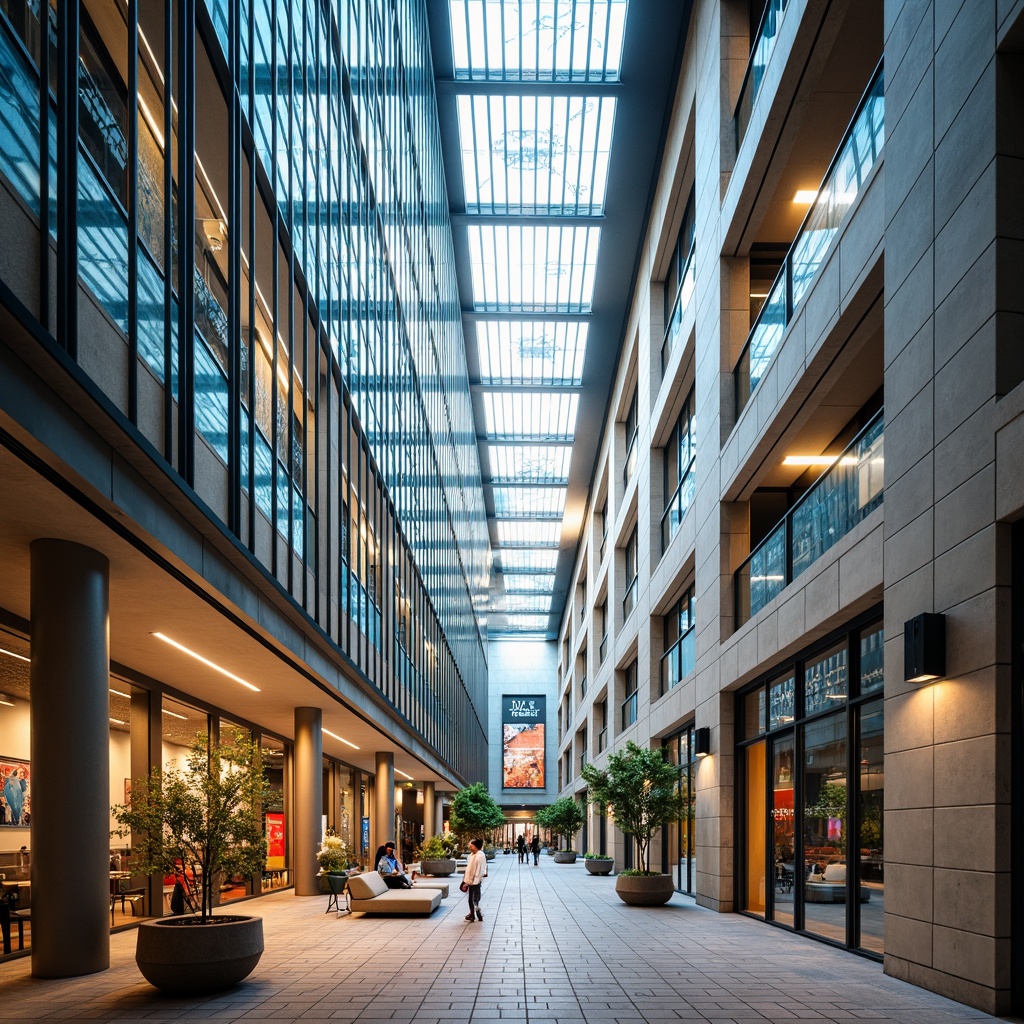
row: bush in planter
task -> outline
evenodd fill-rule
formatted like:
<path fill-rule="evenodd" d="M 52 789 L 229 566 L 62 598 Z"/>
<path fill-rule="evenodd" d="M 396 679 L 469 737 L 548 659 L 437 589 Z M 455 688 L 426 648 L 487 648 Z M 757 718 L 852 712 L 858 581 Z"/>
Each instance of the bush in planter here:
<path fill-rule="evenodd" d="M 588 873 L 593 874 L 606 875 L 611 873 L 614 863 L 613 858 L 607 855 L 591 852 L 587 852 L 584 857 L 586 869 Z"/>
<path fill-rule="evenodd" d="M 686 812 L 679 786 L 679 768 L 666 761 L 662 749 L 645 749 L 629 741 L 625 750 L 611 755 L 606 770 L 599 770 L 592 764 L 584 765 L 581 774 L 588 787 L 588 797 L 592 803 L 613 807 L 616 825 L 622 832 L 632 834 L 637 854 L 638 868 L 618 874 L 617 891 L 624 901 L 652 904 L 667 902 L 673 890 L 671 876 L 650 870 L 650 848 L 653 837 L 663 826 L 679 820 Z M 637 877 L 658 878 L 656 898 L 645 899 L 633 891 L 643 888 Z"/>
<path fill-rule="evenodd" d="M 329 833 L 324 836 L 321 844 L 321 848 L 317 855 L 318 862 L 323 873 L 336 873 L 346 871 L 351 861 L 351 852 L 347 843 L 335 834 Z"/>
<path fill-rule="evenodd" d="M 434 835 L 425 840 L 415 853 L 419 860 L 445 860 L 454 858 L 458 843 L 451 835 Z"/>
<path fill-rule="evenodd" d="M 504 825 L 505 821 L 504 813 L 490 795 L 485 785 L 481 783 L 475 783 L 456 793 L 451 802 L 449 817 L 451 831 L 457 836 L 464 848 L 472 838 Z"/>
<path fill-rule="evenodd" d="M 113 806 L 111 812 L 119 827 L 111 835 L 132 837 L 133 861 L 141 872 L 188 879 L 184 894 L 186 906 L 197 916 L 141 923 L 138 933 L 136 960 L 145 977 L 156 986 L 179 994 L 215 991 L 238 982 L 254 969 L 263 951 L 262 919 L 243 916 L 212 916 L 213 902 L 223 880 L 237 876 L 250 877 L 263 869 L 268 852 L 261 806 L 271 798 L 260 747 L 240 729 L 227 744 L 211 745 L 204 734 L 197 734 L 183 768 L 176 764 L 133 782 L 130 803 Z M 199 928 L 177 927 L 195 923 Z"/>
<path fill-rule="evenodd" d="M 571 848 L 572 841 L 582 826 L 584 819 L 584 812 L 580 804 L 571 798 L 563 797 L 539 811 L 536 816 L 536 821 L 540 826 L 548 829 L 567 841 L 567 853 L 576 853 Z"/>

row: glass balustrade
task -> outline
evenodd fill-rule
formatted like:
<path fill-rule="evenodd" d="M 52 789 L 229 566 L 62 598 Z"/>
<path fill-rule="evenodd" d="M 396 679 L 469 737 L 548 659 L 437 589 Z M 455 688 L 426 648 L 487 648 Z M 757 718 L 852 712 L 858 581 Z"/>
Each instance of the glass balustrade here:
<path fill-rule="evenodd" d="M 753 324 L 734 372 L 734 387 L 737 419 L 765 373 L 797 308 L 811 286 L 839 229 L 881 153 L 884 142 L 884 92 L 883 69 L 880 63 L 808 212 L 793 242 L 766 300 Z"/>
<path fill-rule="evenodd" d="M 681 278 L 672 312 L 667 325 L 661 351 L 661 368 L 663 374 L 677 346 L 681 342 L 680 338 L 683 318 L 689 307 L 695 288 L 695 255 L 696 247 L 694 243 L 687 258 Z"/>
<path fill-rule="evenodd" d="M 624 729 L 637 722 L 638 712 L 638 694 L 634 692 L 628 696 L 621 704 L 621 718 L 622 728 Z"/>
<path fill-rule="evenodd" d="M 680 481 L 663 514 L 661 522 L 662 542 L 662 553 L 666 550 L 678 531 L 683 520 L 692 504 L 695 494 L 695 475 L 693 460 Z"/>
<path fill-rule="evenodd" d="M 695 670 L 695 629 L 691 627 L 666 651 L 661 660 L 661 676 L 662 694 L 667 693 Z"/>
<path fill-rule="evenodd" d="M 607 653 L 608 640 L 608 636 L 606 633 L 602 639 L 599 646 L 599 664 L 603 664 Z"/>
<path fill-rule="evenodd" d="M 608 730 L 606 726 L 600 730 L 598 737 L 598 743 L 597 748 L 599 753 L 603 752 L 606 748 L 607 744 L 607 736 Z"/>
<path fill-rule="evenodd" d="M 628 619 L 634 607 L 637 594 L 638 583 L 635 577 L 626 589 L 622 604 L 623 610 L 623 620 Z"/>
<path fill-rule="evenodd" d="M 766 536 L 735 574 L 737 627 L 760 611 L 787 586 L 883 502 L 884 484 L 884 415 L 880 412 L 808 490 L 777 526 Z"/>
<path fill-rule="evenodd" d="M 737 146 L 741 143 L 746 133 L 754 103 L 760 91 L 768 65 L 776 44 L 783 17 L 789 0 L 768 0 L 752 48 L 734 117 L 736 132 Z"/>

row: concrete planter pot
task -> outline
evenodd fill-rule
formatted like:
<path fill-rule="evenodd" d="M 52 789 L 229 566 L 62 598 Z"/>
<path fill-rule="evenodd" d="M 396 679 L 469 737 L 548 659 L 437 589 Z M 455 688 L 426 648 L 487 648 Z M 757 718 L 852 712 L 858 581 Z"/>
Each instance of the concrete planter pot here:
<path fill-rule="evenodd" d="M 420 874 L 438 877 L 446 877 L 455 873 L 456 869 L 456 861 L 453 859 L 425 859 L 421 861 Z"/>
<path fill-rule="evenodd" d="M 496 850 L 491 850 L 489 851 L 485 851 L 485 857 L 487 861 L 491 861 L 495 859 L 496 855 Z"/>
<path fill-rule="evenodd" d="M 143 922 L 138 929 L 136 963 L 146 980 L 163 991 L 178 995 L 194 995 L 219 991 L 233 986 L 250 974 L 259 961 L 264 949 L 262 918 L 237 915 L 214 916 L 205 924 L 190 916 Z"/>
<path fill-rule="evenodd" d="M 329 895 L 332 891 L 327 880 L 327 875 L 334 875 L 342 877 L 347 877 L 347 871 L 330 871 L 328 872 L 321 872 L 318 876 L 318 885 L 320 893 Z"/>
<path fill-rule="evenodd" d="M 632 906 L 658 906 L 667 903 L 674 893 L 673 879 L 670 875 L 664 874 L 644 876 L 618 874 L 616 882 L 616 893 L 623 902 Z"/>
<path fill-rule="evenodd" d="M 588 873 L 596 875 L 607 875 L 611 873 L 614 865 L 614 859 L 610 858 L 585 858 L 585 866 Z"/>
<path fill-rule="evenodd" d="M 577 854 L 575 851 L 560 851 L 554 853 L 554 863 L 559 864 L 572 864 L 576 862 Z"/>

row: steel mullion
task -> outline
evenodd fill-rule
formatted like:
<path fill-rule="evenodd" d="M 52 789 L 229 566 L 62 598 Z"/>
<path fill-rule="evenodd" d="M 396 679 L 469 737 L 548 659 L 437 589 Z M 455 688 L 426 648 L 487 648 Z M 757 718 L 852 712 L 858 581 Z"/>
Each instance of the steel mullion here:
<path fill-rule="evenodd" d="M 605 34 L 604 36 L 605 44 L 602 49 L 601 81 L 606 81 L 608 77 L 608 51 L 609 53 L 608 41 L 610 34 L 610 28 L 612 5 L 606 3 L 605 20 Z M 595 0 L 591 0 L 592 15 Z M 593 20 L 591 20 L 591 31 L 593 39 Z"/>
<path fill-rule="evenodd" d="M 57 210 L 57 265 L 58 269 L 57 340 L 72 359 L 77 361 L 78 293 L 77 202 L 78 191 L 79 79 L 79 46 L 80 20 L 79 3 L 69 0 L 58 5 Z M 48 45 L 48 26 L 42 32 L 42 45 Z"/>
<path fill-rule="evenodd" d="M 174 232 L 173 227 L 174 191 L 172 145 L 174 127 L 173 114 L 173 89 L 176 79 L 174 72 L 175 64 L 173 55 L 174 23 L 172 0 L 164 0 L 164 58 L 163 133 L 165 141 L 163 152 L 164 186 L 164 358 L 163 402 L 164 410 L 164 457 L 172 466 L 174 461 L 173 403 L 174 395 L 172 366 L 174 358 L 173 311 L 174 291 L 173 273 L 174 261 Z"/>
<path fill-rule="evenodd" d="M 138 122 L 139 62 L 138 39 L 138 0 L 128 0 L 127 25 L 128 41 L 128 155 L 127 164 L 128 186 L 128 417 L 133 424 L 138 425 L 138 332 L 138 263 L 139 255 L 138 230 L 139 126 Z M 44 48 L 48 33 L 44 33 Z"/>
<path fill-rule="evenodd" d="M 232 84 L 228 98 L 228 218 L 226 241 L 228 248 L 228 522 L 228 527 L 237 538 L 241 532 L 241 344 L 242 209 L 241 186 L 241 109 L 237 84 L 240 65 L 240 4 L 232 4 L 229 13 L 229 80 Z"/>
<path fill-rule="evenodd" d="M 294 354 L 296 341 L 295 330 L 295 177 L 292 156 L 295 151 L 294 127 L 296 98 L 295 93 L 295 63 L 294 26 L 295 10 L 290 6 L 288 40 L 288 166 L 286 231 L 288 244 L 287 263 L 287 331 L 285 335 L 287 352 L 287 371 L 285 437 L 286 448 L 284 457 L 287 510 L 286 586 L 290 595 L 294 596 L 294 560 L 295 542 L 293 492 L 294 487 L 292 461 L 294 437 Z M 305 199 L 303 195 L 303 212 Z"/>
<path fill-rule="evenodd" d="M 257 512 L 255 489 L 255 450 L 257 439 L 255 412 L 256 400 L 256 383 L 255 366 L 257 354 L 256 327 L 256 295 L 257 273 L 256 239 L 257 227 L 257 185 L 256 166 L 257 162 L 255 139 L 251 139 L 252 146 L 248 153 L 249 201 L 249 248 L 248 253 L 249 275 L 249 299 L 247 343 L 248 347 L 248 442 L 246 472 L 248 484 L 248 501 L 247 546 L 250 552 L 255 552 L 255 531 Z M 251 70 L 255 52 L 255 14 L 254 3 L 249 3 L 248 50 L 250 57 L 250 69 L 247 100 L 248 121 L 250 126 L 255 123 L 255 80 Z"/>
<path fill-rule="evenodd" d="M 279 262 L 280 204 L 278 200 L 278 104 L 280 98 L 278 92 L 279 69 L 278 48 L 278 6 L 275 2 L 271 7 L 272 95 L 271 166 L 270 170 L 272 210 L 270 214 L 272 237 L 271 269 L 272 287 L 270 336 L 271 356 L 271 418 L 269 443 L 270 447 L 271 541 L 271 573 L 276 579 L 278 575 L 278 423 L 279 388 L 278 372 L 279 276 Z"/>
<path fill-rule="evenodd" d="M 580 142 L 577 161 L 575 208 L 576 213 L 580 213 L 580 195 L 584 169 L 584 150 L 586 143 L 586 131 L 588 120 L 588 110 L 587 103 L 588 97 L 584 96 L 581 100 L 580 121 Z M 596 213 L 595 204 L 595 191 L 594 187 L 600 135 L 602 105 L 603 99 L 596 97 L 597 108 L 593 157 L 590 164 L 587 188 L 589 198 L 587 202 L 587 212 L 592 215 Z"/>
<path fill-rule="evenodd" d="M 554 207 L 552 192 L 556 176 L 553 172 L 555 165 L 555 96 L 545 97 L 547 101 L 548 131 L 548 155 L 547 159 L 548 173 L 546 207 L 549 215 Z M 565 179 L 564 172 L 567 156 L 563 156 L 561 163 L 563 172 L 562 177 L 562 200 L 559 204 L 559 213 L 564 214 L 565 201 Z M 566 101 L 566 114 L 568 114 L 568 101 Z M 540 102 L 538 98 L 537 105 L 539 114 Z M 563 141 L 567 143 L 568 135 Z"/>
<path fill-rule="evenodd" d="M 49 3 L 40 18 L 39 86 L 38 91 L 40 133 L 39 137 L 40 197 L 39 213 L 40 221 L 40 240 L 41 258 L 39 262 L 39 319 L 47 333 L 50 328 L 50 295 L 51 285 L 50 262 L 50 154 L 50 90 Z"/>

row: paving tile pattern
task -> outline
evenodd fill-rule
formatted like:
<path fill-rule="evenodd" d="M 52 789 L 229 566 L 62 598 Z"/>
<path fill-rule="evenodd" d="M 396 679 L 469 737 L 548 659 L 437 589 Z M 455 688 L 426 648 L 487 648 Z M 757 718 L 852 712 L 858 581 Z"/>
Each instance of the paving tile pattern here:
<path fill-rule="evenodd" d="M 466 902 L 456 888 L 429 919 L 324 914 L 327 896 L 299 898 L 282 892 L 242 906 L 264 917 L 266 953 L 250 979 L 226 994 L 200 999 L 171 999 L 145 984 L 134 965 L 134 930 L 111 936 L 111 969 L 96 975 L 56 981 L 31 979 L 29 958 L 0 964 L 0 1021 L 251 1021 L 350 1024 L 382 1020 L 420 1024 L 467 1024 L 471 1021 L 557 1022 L 561 1024 L 632 1024 L 683 1020 L 728 1024 L 755 1022 L 950 1024 L 998 1019 L 885 976 L 879 964 L 740 916 L 715 914 L 678 895 L 663 908 L 627 908 L 614 894 L 614 878 L 590 876 L 582 865 L 556 865 L 545 856 L 537 868 L 501 854 L 491 864 L 483 892 L 484 923 L 465 923 Z"/>

